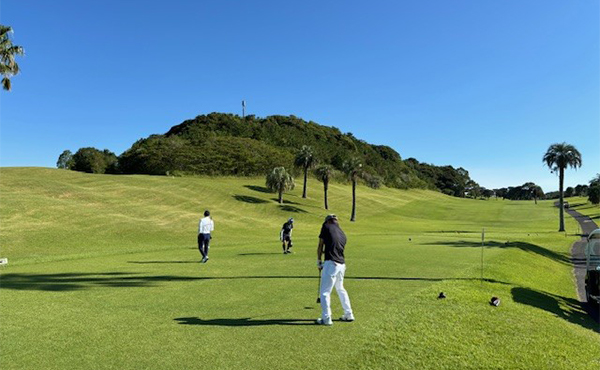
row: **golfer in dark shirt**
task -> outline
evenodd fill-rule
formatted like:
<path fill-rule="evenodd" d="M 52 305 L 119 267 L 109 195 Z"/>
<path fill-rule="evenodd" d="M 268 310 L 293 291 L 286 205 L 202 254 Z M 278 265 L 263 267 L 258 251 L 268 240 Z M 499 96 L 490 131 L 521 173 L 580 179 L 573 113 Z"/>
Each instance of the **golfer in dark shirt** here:
<path fill-rule="evenodd" d="M 340 320 L 343 321 L 354 321 L 354 318 L 348 294 L 343 285 L 343 281 L 346 267 L 345 265 L 344 252 L 346 241 L 346 236 L 338 224 L 338 218 L 334 215 L 327 215 L 319 236 L 318 257 L 317 265 L 321 272 L 320 298 L 322 310 L 321 318 L 317 319 L 317 324 L 324 325 L 332 325 L 330 301 L 331 292 L 334 286 L 339 297 L 344 313 Z M 322 262 L 323 253 L 326 261 Z"/>

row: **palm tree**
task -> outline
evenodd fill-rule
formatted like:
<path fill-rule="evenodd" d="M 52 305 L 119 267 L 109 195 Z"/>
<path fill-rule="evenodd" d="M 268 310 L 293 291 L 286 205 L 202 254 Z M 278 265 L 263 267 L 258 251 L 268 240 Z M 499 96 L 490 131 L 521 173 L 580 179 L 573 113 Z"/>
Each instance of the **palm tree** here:
<path fill-rule="evenodd" d="M 318 179 L 323 182 L 324 190 L 324 203 L 325 209 L 329 210 L 328 205 L 328 185 L 330 180 L 333 175 L 334 171 L 332 167 L 328 165 L 322 165 L 317 168 L 315 172 Z"/>
<path fill-rule="evenodd" d="M 356 187 L 357 181 L 362 169 L 362 164 L 359 158 L 355 157 L 347 160 L 343 163 L 343 170 L 352 182 L 352 209 L 350 222 L 354 222 L 356 217 Z"/>
<path fill-rule="evenodd" d="M 315 163 L 315 159 L 314 154 L 312 147 L 305 145 L 303 145 L 301 149 L 297 152 L 294 163 L 298 167 L 303 168 L 304 174 L 304 181 L 302 199 L 307 197 L 306 193 L 307 185 L 307 175 L 308 169 L 312 167 Z"/>
<path fill-rule="evenodd" d="M 267 175 L 266 180 L 266 185 L 271 191 L 278 192 L 278 201 L 280 204 L 283 203 L 283 192 L 285 191 L 294 189 L 295 185 L 293 177 L 286 171 L 284 167 L 276 167 Z"/>
<path fill-rule="evenodd" d="M 13 32 L 12 28 L 8 26 L 0 25 L 0 73 L 3 77 L 1 82 L 4 90 L 11 91 L 11 83 L 10 78 L 19 73 L 19 67 L 15 60 L 15 56 L 24 54 L 24 49 L 20 46 L 13 45 L 11 40 L 8 35 Z"/>
<path fill-rule="evenodd" d="M 543 157 L 543 162 L 550 168 L 553 173 L 557 171 L 559 172 L 559 231 L 565 231 L 564 222 L 564 170 L 568 167 L 576 169 L 582 165 L 581 153 L 572 145 L 563 142 L 550 145 Z"/>

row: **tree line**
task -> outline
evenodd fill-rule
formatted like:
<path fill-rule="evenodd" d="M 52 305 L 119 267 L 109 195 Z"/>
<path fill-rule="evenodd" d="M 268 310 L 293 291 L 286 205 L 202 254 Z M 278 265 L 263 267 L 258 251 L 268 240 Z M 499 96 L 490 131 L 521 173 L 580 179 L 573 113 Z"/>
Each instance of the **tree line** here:
<path fill-rule="evenodd" d="M 317 158 L 319 165 L 326 165 L 335 171 L 331 179 L 343 179 L 344 165 L 355 157 L 362 165 L 360 180 L 373 187 L 384 185 L 400 189 L 417 188 L 436 190 L 458 197 L 477 196 L 482 188 L 469 177 L 468 171 L 450 166 L 440 167 L 419 162 L 413 158 L 405 160 L 392 148 L 380 145 L 373 145 L 354 137 L 353 133 L 342 133 L 338 128 L 323 126 L 311 121 L 305 121 L 297 117 L 276 115 L 263 118 L 252 116 L 241 117 L 233 114 L 213 113 L 207 115 L 201 115 L 173 127 L 165 134 L 153 135 L 137 141 L 114 161 L 110 151 L 84 147 L 73 154 L 67 151 L 60 155 L 67 158 L 70 154 L 74 162 L 59 161 L 59 167 L 98 173 L 148 174 L 155 175 L 186 175 L 191 174 L 212 175 L 254 176 L 267 174 L 275 167 L 286 167 L 294 176 L 301 171 L 308 176 L 305 166 L 313 167 L 311 163 L 299 164 L 308 157 L 298 158 L 297 153 L 305 147 L 310 148 L 312 157 Z M 85 156 L 77 154 L 81 151 L 88 152 Z"/>

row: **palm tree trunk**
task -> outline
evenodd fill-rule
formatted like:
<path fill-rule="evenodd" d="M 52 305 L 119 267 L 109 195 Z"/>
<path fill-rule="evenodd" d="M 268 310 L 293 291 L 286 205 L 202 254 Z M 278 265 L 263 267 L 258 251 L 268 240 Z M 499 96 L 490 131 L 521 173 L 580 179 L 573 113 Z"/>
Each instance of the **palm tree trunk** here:
<path fill-rule="evenodd" d="M 307 198 L 306 192 L 307 188 L 307 172 L 308 168 L 306 167 L 304 167 L 304 178 L 303 193 L 302 198 Z"/>
<path fill-rule="evenodd" d="M 327 198 L 328 192 L 328 185 L 327 181 L 324 181 L 324 205 L 326 210 L 328 210 L 328 196 Z"/>
<path fill-rule="evenodd" d="M 355 221 L 356 215 L 356 180 L 352 180 L 352 208 L 351 217 L 350 221 L 353 222 Z"/>
<path fill-rule="evenodd" d="M 537 205 L 537 196 L 534 196 L 534 200 L 536 205 Z"/>
<path fill-rule="evenodd" d="M 278 201 L 281 205 L 283 202 L 283 190 L 281 187 L 279 190 L 278 199 Z"/>
<path fill-rule="evenodd" d="M 564 194 L 563 190 L 564 184 L 564 169 L 562 166 L 559 170 L 559 232 L 563 232 L 565 231 L 564 222 Z"/>

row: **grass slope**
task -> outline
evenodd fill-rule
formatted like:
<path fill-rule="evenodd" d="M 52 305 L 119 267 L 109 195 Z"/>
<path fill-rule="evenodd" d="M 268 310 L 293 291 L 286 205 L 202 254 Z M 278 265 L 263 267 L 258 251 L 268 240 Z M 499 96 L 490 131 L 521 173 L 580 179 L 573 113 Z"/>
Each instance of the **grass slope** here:
<path fill-rule="evenodd" d="M 348 223 L 351 187 L 333 183 L 330 190 L 331 211 L 341 216 L 341 224 L 348 236 L 346 285 L 358 320 L 350 324 L 338 322 L 331 328 L 315 327 L 311 321 L 319 315 L 317 304 L 316 237 L 324 214 L 320 183 L 309 182 L 309 199 L 301 199 L 299 189 L 285 196 L 287 203 L 281 207 L 263 187 L 263 178 L 183 178 L 94 175 L 49 169 L 3 168 L 0 183 L 0 254 L 11 263 L 0 272 L 0 365 L 3 369 L 126 368 L 179 369 L 183 368 L 326 369 L 411 368 L 506 368 L 597 369 L 600 365 L 600 335 L 593 330 L 599 328 L 578 306 L 567 251 L 576 237 L 556 232 L 557 211 L 550 202 L 480 201 L 452 198 L 430 191 L 358 188 L 358 222 Z M 205 207 L 211 209 L 216 223 L 210 263 L 202 265 L 194 242 L 198 219 Z M 282 223 L 291 215 L 296 219 L 294 255 L 281 255 L 278 235 Z M 481 228 L 486 230 L 484 282 L 479 281 Z M 492 294 L 500 297 L 503 303 L 497 309 L 486 304 Z M 568 217 L 566 230 L 577 230 L 575 222 Z M 442 289 L 449 295 L 445 301 L 434 298 Z M 333 298 L 334 315 L 341 314 L 338 300 Z"/>
<path fill-rule="evenodd" d="M 572 197 L 564 199 L 569 202 L 571 209 L 575 210 L 580 213 L 589 216 L 596 224 L 600 224 L 600 205 L 595 205 L 590 202 L 587 197 Z"/>

